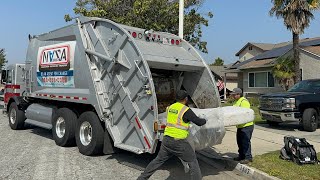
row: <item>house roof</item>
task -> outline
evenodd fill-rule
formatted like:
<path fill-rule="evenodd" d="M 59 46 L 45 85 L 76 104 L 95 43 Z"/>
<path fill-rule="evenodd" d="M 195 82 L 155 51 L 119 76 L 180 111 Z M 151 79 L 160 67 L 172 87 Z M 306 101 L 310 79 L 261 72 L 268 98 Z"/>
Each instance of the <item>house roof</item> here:
<path fill-rule="evenodd" d="M 225 73 L 227 73 L 226 75 L 227 79 L 236 79 L 238 77 L 237 73 L 233 73 L 233 72 L 228 73 L 227 69 L 223 66 L 209 66 L 209 67 L 213 73 L 214 72 L 217 75 L 223 78 Z"/>
<path fill-rule="evenodd" d="M 222 71 L 225 69 L 224 66 L 209 66 L 211 70 L 212 71 L 216 74 L 220 76 L 224 76 L 224 73 Z"/>
<path fill-rule="evenodd" d="M 265 43 L 250 43 L 253 45 L 265 51 L 266 51 L 270 50 L 274 48 L 275 44 Z"/>
<path fill-rule="evenodd" d="M 264 51 L 266 51 L 271 50 L 274 46 L 274 44 L 266 43 L 260 43 L 248 42 L 245 46 L 234 55 L 239 56 L 242 51 L 247 47 L 251 45 L 256 47 Z"/>
<path fill-rule="evenodd" d="M 301 47 L 301 49 L 303 49 L 318 56 L 320 56 L 320 46 L 308 46 L 306 47 Z"/>
<path fill-rule="evenodd" d="M 274 65 L 274 60 L 275 62 L 276 58 L 272 58 L 268 59 L 265 59 L 257 61 L 252 61 L 246 64 L 245 64 L 238 69 L 248 69 L 253 68 L 266 67 L 270 67 Z"/>
<path fill-rule="evenodd" d="M 259 43 L 249 42 L 240 50 L 236 53 L 236 56 L 240 56 L 239 55 L 247 46 L 252 45 L 264 51 L 268 51 L 274 49 L 286 46 L 292 44 L 292 41 L 286 41 L 288 42 L 275 43 L 277 44 L 269 43 Z M 317 37 L 313 38 L 308 38 L 300 39 L 300 43 L 304 42 L 313 41 L 311 40 L 316 40 L 320 39 L 320 37 Z"/>
<path fill-rule="evenodd" d="M 292 49 L 292 43 L 290 43 L 290 44 L 270 50 L 258 55 L 248 60 L 247 60 L 235 65 L 234 68 L 240 68 L 245 65 L 245 64 L 250 63 L 253 61 L 260 61 L 260 60 L 276 58 L 283 55 Z M 300 44 L 299 42 L 300 47 L 302 47 L 320 45 L 320 37 L 315 38 L 309 39 L 310 38 L 300 40 Z M 285 44 L 287 43 L 282 43 Z"/>

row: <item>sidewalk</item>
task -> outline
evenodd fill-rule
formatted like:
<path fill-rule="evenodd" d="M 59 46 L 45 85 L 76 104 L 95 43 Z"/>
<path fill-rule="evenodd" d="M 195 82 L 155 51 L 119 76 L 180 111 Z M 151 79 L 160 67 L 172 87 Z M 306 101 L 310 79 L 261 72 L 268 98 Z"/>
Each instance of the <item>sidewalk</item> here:
<path fill-rule="evenodd" d="M 286 134 L 282 134 L 268 131 L 264 129 L 259 128 L 256 124 L 255 127 L 251 141 L 252 147 L 252 152 L 253 156 L 264 154 L 273 151 L 280 150 L 284 145 L 283 139 L 285 135 Z M 237 157 L 238 149 L 236 141 L 236 131 L 237 131 L 236 127 L 230 127 L 226 128 L 226 134 L 221 144 L 215 146 L 211 148 L 221 156 L 224 157 Z M 309 143 L 312 144 L 317 152 L 320 152 L 320 142 L 316 142 L 307 138 L 306 138 Z M 291 135 L 295 136 L 294 134 Z"/>

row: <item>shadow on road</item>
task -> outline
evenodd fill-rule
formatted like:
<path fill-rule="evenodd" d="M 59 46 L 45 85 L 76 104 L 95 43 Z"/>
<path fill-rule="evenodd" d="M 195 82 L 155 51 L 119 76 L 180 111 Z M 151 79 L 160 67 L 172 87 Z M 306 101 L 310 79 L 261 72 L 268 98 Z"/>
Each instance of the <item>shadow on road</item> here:
<path fill-rule="evenodd" d="M 268 124 L 256 124 L 255 126 L 261 127 L 267 129 L 283 130 L 288 131 L 293 131 L 297 130 L 297 129 L 301 131 L 302 129 L 302 127 L 298 124 L 300 123 L 279 123 L 281 124 L 271 126 Z"/>
<path fill-rule="evenodd" d="M 233 171 L 237 165 L 239 163 L 235 161 L 234 162 L 233 158 L 238 156 L 238 154 L 236 153 L 231 152 L 221 153 L 217 152 L 214 147 L 210 148 L 207 148 L 201 151 L 200 153 L 204 155 L 208 158 L 212 160 L 212 161 L 216 163 L 217 168 L 218 168 L 225 171 Z"/>
<path fill-rule="evenodd" d="M 31 133 L 32 133 L 39 136 L 50 139 L 52 139 L 53 141 L 52 132 L 53 131 L 45 129 L 38 127 L 32 126 L 34 125 L 25 124 L 25 126 L 27 129 L 31 129 Z"/>
<path fill-rule="evenodd" d="M 116 159 L 119 163 L 124 165 L 138 170 L 143 171 L 147 166 L 156 156 L 157 155 L 144 154 L 138 155 L 133 153 L 120 150 L 121 151 L 117 153 L 107 157 L 107 161 L 109 159 Z M 190 174 L 184 172 L 184 168 L 182 164 L 178 158 L 177 157 L 173 157 L 170 159 L 161 166 L 158 170 L 164 170 L 169 171 L 170 175 L 169 174 L 168 180 L 175 179 L 190 179 Z M 213 166 L 199 159 L 198 158 L 200 168 L 202 173 L 203 177 L 212 175 L 216 175 L 220 174 L 221 171 L 233 171 L 236 165 L 233 165 L 227 164 L 221 159 L 212 159 L 215 163 L 219 163 L 219 165 L 217 166 Z M 212 154 L 218 154 L 216 152 Z"/>

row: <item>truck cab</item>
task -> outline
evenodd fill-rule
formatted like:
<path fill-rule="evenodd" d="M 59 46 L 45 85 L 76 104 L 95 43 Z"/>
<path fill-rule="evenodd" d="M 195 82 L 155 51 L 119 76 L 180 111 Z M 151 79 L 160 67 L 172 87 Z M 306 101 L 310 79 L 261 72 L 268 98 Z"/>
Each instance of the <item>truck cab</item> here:
<path fill-rule="evenodd" d="M 9 100 L 15 96 L 21 96 L 23 92 L 24 80 L 24 74 L 25 64 L 11 64 L 4 70 L 2 70 L 1 75 L 1 83 L 5 85 L 4 88 L 3 98 L 4 100 L 4 106 L 5 106 L 4 110 L 6 110 L 6 105 L 8 104 Z"/>

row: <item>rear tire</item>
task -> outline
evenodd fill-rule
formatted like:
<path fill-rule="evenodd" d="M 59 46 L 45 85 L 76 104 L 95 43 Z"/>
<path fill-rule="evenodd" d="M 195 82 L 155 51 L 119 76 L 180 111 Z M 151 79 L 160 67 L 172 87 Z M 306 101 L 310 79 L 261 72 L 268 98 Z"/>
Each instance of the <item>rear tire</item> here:
<path fill-rule="evenodd" d="M 76 143 L 81 154 L 89 156 L 94 155 L 102 154 L 103 149 L 104 137 L 104 130 L 98 117 L 94 112 L 89 112 L 89 111 L 82 114 L 81 114 L 78 120 L 76 131 Z"/>
<path fill-rule="evenodd" d="M 76 114 L 71 110 L 67 108 L 61 108 L 56 111 L 52 123 L 52 130 L 53 138 L 58 146 L 66 147 L 69 146 L 74 146 L 75 144 L 75 130 L 76 126 L 77 118 Z"/>
<path fill-rule="evenodd" d="M 306 131 L 312 132 L 316 131 L 316 130 L 318 127 L 318 115 L 316 110 L 312 108 L 309 108 L 304 110 L 302 119 L 303 129 Z"/>
<path fill-rule="evenodd" d="M 279 122 L 271 121 L 267 120 L 267 122 L 269 125 L 270 126 L 278 126 L 279 124 Z"/>
<path fill-rule="evenodd" d="M 24 129 L 25 115 L 23 111 L 19 109 L 16 103 L 14 102 L 13 101 L 10 105 L 8 114 L 9 120 L 9 124 L 11 128 L 11 129 L 15 130 L 19 130 Z"/>

